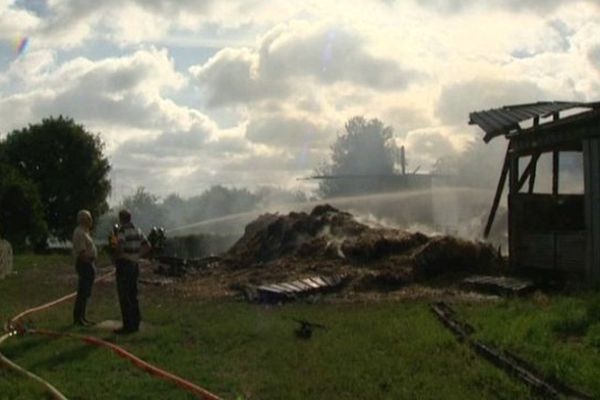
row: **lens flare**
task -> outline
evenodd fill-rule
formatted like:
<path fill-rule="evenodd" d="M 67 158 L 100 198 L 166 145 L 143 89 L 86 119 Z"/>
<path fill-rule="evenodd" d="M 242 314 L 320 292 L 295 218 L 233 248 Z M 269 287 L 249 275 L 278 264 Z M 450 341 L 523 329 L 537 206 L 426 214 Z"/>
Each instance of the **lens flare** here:
<path fill-rule="evenodd" d="M 24 37 L 19 39 L 18 39 L 16 43 L 15 49 L 17 56 L 19 56 L 26 52 L 27 49 L 29 44 L 29 39 L 28 37 Z"/>

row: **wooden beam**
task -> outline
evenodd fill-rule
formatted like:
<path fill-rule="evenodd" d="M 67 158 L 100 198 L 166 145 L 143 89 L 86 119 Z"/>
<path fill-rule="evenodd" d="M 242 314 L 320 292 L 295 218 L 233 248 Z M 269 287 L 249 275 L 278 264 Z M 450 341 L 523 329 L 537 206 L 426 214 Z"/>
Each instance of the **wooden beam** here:
<path fill-rule="evenodd" d="M 529 183 L 528 193 L 531 194 L 534 192 L 535 183 L 537 168 L 537 159 L 533 166 L 530 174 Z"/>
<path fill-rule="evenodd" d="M 558 195 L 559 187 L 559 170 L 560 152 L 558 151 L 554 151 L 553 154 L 553 158 L 552 179 L 552 194 L 554 195 Z"/>
<path fill-rule="evenodd" d="M 535 174 L 538 158 L 539 160 L 540 154 L 538 153 L 531 155 L 531 159 L 529 163 L 523 173 L 519 179 L 517 186 L 517 192 L 521 190 L 523 186 L 531 174 Z M 530 188 L 532 184 L 530 179 Z"/>
<path fill-rule="evenodd" d="M 507 148 L 502 169 L 497 188 L 490 212 L 484 231 L 484 238 L 488 237 L 492 227 L 503 192 L 508 174 L 509 170 L 509 153 L 510 145 L 507 145 Z"/>
<path fill-rule="evenodd" d="M 519 155 L 515 153 L 511 152 L 509 155 L 509 193 L 514 194 L 518 193 L 519 189 Z"/>
<path fill-rule="evenodd" d="M 533 193 L 535 185 L 536 174 L 537 170 L 537 162 L 539 158 L 540 153 L 536 153 L 538 154 L 533 154 L 530 162 L 531 168 L 530 172 L 528 193 L 531 194 Z M 538 127 L 539 125 L 539 116 L 534 117 L 534 127 Z"/>
<path fill-rule="evenodd" d="M 553 195 L 558 195 L 559 185 L 559 154 L 560 154 L 558 150 L 554 150 L 553 153 L 553 170 L 552 191 Z M 558 112 L 553 114 L 553 121 L 558 121 L 560 117 Z"/>

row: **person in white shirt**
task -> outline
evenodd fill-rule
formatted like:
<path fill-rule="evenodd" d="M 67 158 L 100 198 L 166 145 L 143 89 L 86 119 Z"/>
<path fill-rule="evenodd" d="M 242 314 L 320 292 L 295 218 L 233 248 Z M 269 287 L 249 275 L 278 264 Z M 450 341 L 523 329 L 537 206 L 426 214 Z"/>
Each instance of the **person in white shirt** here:
<path fill-rule="evenodd" d="M 74 231 L 72 240 L 73 250 L 73 255 L 75 259 L 75 268 L 78 275 L 78 281 L 77 294 L 73 311 L 73 324 L 78 325 L 94 324 L 86 319 L 86 306 L 91 293 L 96 274 L 95 261 L 97 257 L 97 249 L 91 236 L 90 231 L 93 225 L 93 221 L 91 213 L 86 210 L 80 210 L 77 215 L 77 226 Z"/>

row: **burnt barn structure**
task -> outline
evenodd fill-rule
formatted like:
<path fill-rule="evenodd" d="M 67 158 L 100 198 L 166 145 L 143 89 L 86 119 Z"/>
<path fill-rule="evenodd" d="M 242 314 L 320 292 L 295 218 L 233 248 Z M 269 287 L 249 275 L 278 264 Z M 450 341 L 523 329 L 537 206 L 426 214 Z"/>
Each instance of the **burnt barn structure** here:
<path fill-rule="evenodd" d="M 561 271 L 581 276 L 591 281 L 600 282 L 600 103 L 556 102 L 540 102 L 532 104 L 516 105 L 471 113 L 469 123 L 477 125 L 485 131 L 484 141 L 488 142 L 498 136 L 503 136 L 509 141 L 496 193 L 484 234 L 489 235 L 507 179 L 508 183 L 509 256 L 511 266 L 515 268 L 530 268 Z M 574 193 L 565 191 L 559 184 L 562 171 L 561 157 L 575 157 L 579 157 L 583 176 L 580 190 Z M 550 161 L 551 188 L 541 193 L 536 185 L 536 175 L 540 175 L 539 167 L 541 158 Z"/>

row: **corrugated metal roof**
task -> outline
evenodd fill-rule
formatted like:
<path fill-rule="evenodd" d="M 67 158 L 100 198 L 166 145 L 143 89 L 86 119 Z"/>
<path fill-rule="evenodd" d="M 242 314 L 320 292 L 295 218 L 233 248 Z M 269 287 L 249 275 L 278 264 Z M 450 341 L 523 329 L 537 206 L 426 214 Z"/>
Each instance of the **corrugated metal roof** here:
<path fill-rule="evenodd" d="M 488 142 L 496 136 L 505 135 L 520 129 L 519 123 L 534 118 L 544 118 L 565 110 L 577 108 L 589 108 L 591 109 L 600 107 L 600 103 L 565 102 L 557 101 L 552 102 L 540 102 L 528 104 L 515 105 L 505 106 L 501 108 L 475 112 L 472 112 L 469 116 L 469 124 L 475 124 L 481 127 L 486 133 L 483 141 Z"/>

